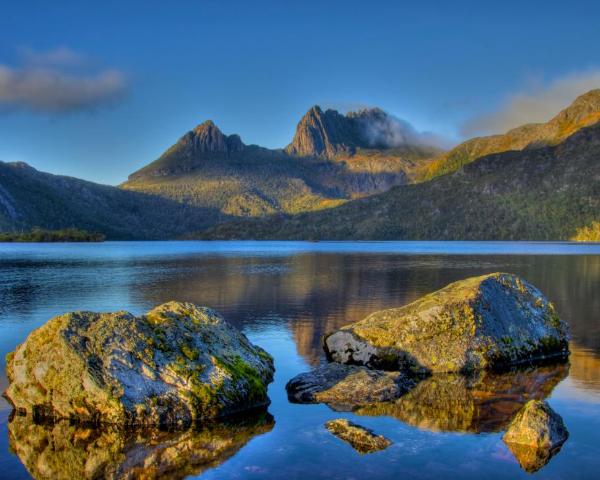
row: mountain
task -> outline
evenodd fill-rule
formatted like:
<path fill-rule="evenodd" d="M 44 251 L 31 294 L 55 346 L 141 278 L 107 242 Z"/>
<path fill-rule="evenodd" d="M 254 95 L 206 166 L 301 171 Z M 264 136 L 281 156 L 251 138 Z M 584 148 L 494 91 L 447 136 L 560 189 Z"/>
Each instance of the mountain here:
<path fill-rule="evenodd" d="M 570 105 L 546 123 L 524 125 L 511 130 L 504 134 L 473 138 L 457 146 L 451 150 L 441 155 L 425 166 L 417 176 L 418 180 L 428 180 L 444 174 L 454 172 L 464 165 L 486 155 L 513 150 L 533 149 L 558 144 L 569 136 L 582 128 L 600 121 L 600 89 L 594 89 L 580 96 Z"/>
<path fill-rule="evenodd" d="M 383 110 L 373 109 L 342 115 L 334 110 L 323 111 L 316 105 L 299 122 L 294 140 L 287 148 L 274 150 L 243 143 L 238 135 L 225 135 L 209 120 L 184 135 L 155 161 L 135 172 L 120 186 L 124 189 L 152 194 L 192 206 L 217 210 L 223 215 L 240 217 L 319 210 L 340 204 L 350 199 L 385 191 L 393 186 L 408 183 L 422 162 L 441 153 L 438 149 L 412 139 L 407 128 L 406 141 L 385 145 L 385 135 L 377 136 L 389 118 Z"/>
<path fill-rule="evenodd" d="M 102 185 L 70 177 L 54 175 L 39 171 L 22 162 L 10 163 L 0 162 L 0 231 L 11 231 L 28 230 L 34 227 L 53 229 L 76 227 L 90 231 L 103 233 L 110 239 L 154 239 L 175 238 L 223 219 L 217 212 L 188 206 L 147 194 L 127 191 L 114 187 Z"/>
<path fill-rule="evenodd" d="M 321 212 L 312 212 L 290 217 L 239 220 L 219 225 L 202 233 L 201 238 L 282 239 L 474 240 L 548 240 L 569 239 L 594 226 L 600 219 L 600 123 L 580 129 L 557 145 L 509 151 L 485 156 L 465 165 L 455 172 L 421 183 L 396 187 L 387 192 L 358 200 Z"/>

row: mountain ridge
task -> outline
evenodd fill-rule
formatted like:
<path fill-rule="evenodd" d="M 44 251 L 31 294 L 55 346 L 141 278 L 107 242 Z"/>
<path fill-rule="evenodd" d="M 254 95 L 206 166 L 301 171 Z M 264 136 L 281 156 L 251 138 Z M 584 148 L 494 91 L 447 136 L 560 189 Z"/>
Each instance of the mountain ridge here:
<path fill-rule="evenodd" d="M 586 228 L 591 228 L 600 216 L 600 122 L 574 132 L 558 145 L 490 154 L 467 164 L 455 172 L 437 177 L 427 182 L 395 187 L 386 192 L 361 199 L 321 212 L 310 212 L 288 217 L 234 220 L 210 228 L 197 236 L 204 239 L 306 240 L 569 240 Z"/>
<path fill-rule="evenodd" d="M 600 121 L 600 89 L 593 89 L 579 96 L 569 105 L 548 121 L 544 123 L 525 124 L 510 130 L 503 134 L 472 138 L 460 144 L 436 158 L 422 170 L 419 176 L 419 181 L 429 180 L 438 176 L 456 171 L 464 165 L 481 157 L 489 154 L 512 150 L 522 150 L 526 148 L 539 148 L 559 143 L 578 130 Z"/>

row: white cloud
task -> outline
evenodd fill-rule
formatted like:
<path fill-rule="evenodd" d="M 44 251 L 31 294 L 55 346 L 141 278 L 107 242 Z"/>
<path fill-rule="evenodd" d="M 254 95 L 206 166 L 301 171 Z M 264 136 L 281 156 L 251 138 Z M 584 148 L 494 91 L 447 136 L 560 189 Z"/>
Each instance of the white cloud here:
<path fill-rule="evenodd" d="M 596 69 L 583 72 L 574 73 L 557 79 L 548 84 L 538 82 L 528 89 L 517 93 L 511 94 L 497 111 L 484 114 L 471 119 L 464 124 L 460 132 L 467 136 L 498 133 L 503 133 L 512 128 L 529 123 L 546 122 L 571 103 L 578 96 L 590 90 L 600 87 L 600 70 Z"/>
<path fill-rule="evenodd" d="M 88 71 L 73 67 L 82 65 L 85 57 L 65 48 L 60 48 L 45 52 L 35 52 L 31 50 L 22 50 L 24 64 L 18 66 L 0 65 L 0 111 L 25 110 L 50 113 L 60 113 L 94 109 L 100 106 L 118 101 L 123 98 L 127 90 L 125 77 L 119 70 L 107 69 Z"/>

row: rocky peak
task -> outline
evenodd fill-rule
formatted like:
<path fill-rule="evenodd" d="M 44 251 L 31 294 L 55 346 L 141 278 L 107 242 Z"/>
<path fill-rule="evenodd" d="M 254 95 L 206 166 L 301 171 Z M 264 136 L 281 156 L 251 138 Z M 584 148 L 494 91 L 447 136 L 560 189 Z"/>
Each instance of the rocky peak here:
<path fill-rule="evenodd" d="M 293 141 L 286 148 L 286 152 L 292 155 L 303 156 L 317 156 L 329 158 L 341 153 L 352 154 L 361 143 L 360 134 L 356 128 L 355 122 L 349 117 L 341 114 L 337 110 L 329 109 L 324 111 L 318 106 L 312 106 L 298 123 Z"/>
<path fill-rule="evenodd" d="M 221 131 L 211 120 L 207 120 L 183 136 L 178 143 L 183 147 L 191 149 L 195 153 L 213 153 L 217 152 L 224 153 L 229 153 L 242 150 L 244 145 L 238 135 L 225 136 Z"/>

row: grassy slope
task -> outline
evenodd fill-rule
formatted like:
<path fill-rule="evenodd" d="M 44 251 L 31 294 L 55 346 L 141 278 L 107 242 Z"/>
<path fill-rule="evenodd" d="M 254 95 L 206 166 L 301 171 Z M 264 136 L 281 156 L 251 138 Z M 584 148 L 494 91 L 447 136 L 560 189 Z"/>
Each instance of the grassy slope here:
<path fill-rule="evenodd" d="M 519 150 L 545 147 L 559 144 L 580 129 L 594 124 L 600 121 L 600 89 L 588 91 L 580 96 L 570 105 L 546 123 L 524 125 L 511 130 L 505 134 L 474 138 L 462 143 L 448 152 L 442 154 L 420 168 L 415 177 L 416 181 L 424 181 L 456 171 L 464 165 L 484 156 L 514 150 Z"/>
<path fill-rule="evenodd" d="M 453 174 L 445 175 L 424 183 L 397 187 L 385 193 L 354 201 L 330 210 L 287 217 L 283 216 L 225 223 L 200 234 L 205 238 L 306 239 L 492 239 L 504 240 L 517 239 L 554 240 L 571 238 L 580 229 L 600 219 L 600 123 L 579 131 L 557 146 L 500 153 L 487 156 L 468 164 Z"/>
<path fill-rule="evenodd" d="M 242 217 L 251 216 L 261 216 L 276 213 L 297 213 L 324 209 L 339 205 L 349 199 L 385 191 L 393 186 L 406 183 L 418 164 L 428 156 L 433 156 L 433 150 L 411 148 L 386 151 L 362 150 L 350 158 L 341 157 L 331 160 L 291 157 L 279 151 L 273 151 L 250 145 L 242 152 L 226 156 L 211 154 L 211 158 L 196 158 L 194 169 L 179 172 L 175 166 L 171 175 L 151 175 L 147 167 L 120 186 L 125 189 L 150 193 L 191 205 L 217 210 L 226 215 Z M 165 159 L 159 159 L 154 167 L 167 168 Z M 173 165 L 181 164 L 181 158 L 169 159 Z"/>

